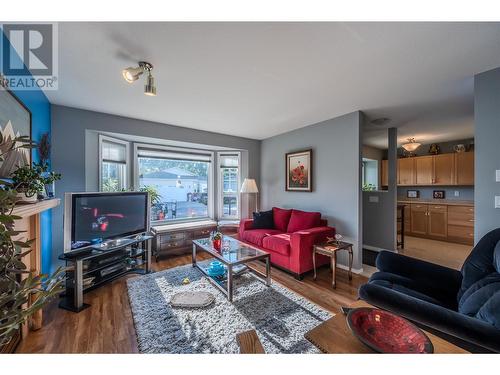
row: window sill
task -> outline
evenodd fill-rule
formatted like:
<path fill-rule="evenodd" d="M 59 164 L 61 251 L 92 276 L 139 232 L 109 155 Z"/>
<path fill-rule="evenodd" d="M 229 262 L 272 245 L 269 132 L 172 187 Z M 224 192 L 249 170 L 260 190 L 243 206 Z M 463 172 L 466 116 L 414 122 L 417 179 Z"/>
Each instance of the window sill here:
<path fill-rule="evenodd" d="M 181 222 L 177 222 L 165 224 L 153 225 L 151 230 L 156 233 L 160 233 L 164 231 L 170 231 L 174 229 L 188 229 L 200 227 L 213 226 L 217 226 L 217 222 L 210 219 L 195 221 Z"/>

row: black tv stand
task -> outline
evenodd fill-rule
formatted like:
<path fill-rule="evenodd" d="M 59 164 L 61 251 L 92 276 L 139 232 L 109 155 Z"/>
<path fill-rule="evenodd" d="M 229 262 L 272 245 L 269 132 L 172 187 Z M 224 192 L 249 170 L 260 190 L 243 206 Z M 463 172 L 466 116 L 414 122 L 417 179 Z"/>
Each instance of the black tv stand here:
<path fill-rule="evenodd" d="M 83 303 L 83 294 L 99 287 L 129 273 L 145 274 L 150 273 L 151 255 L 151 240 L 155 237 L 151 235 L 142 235 L 137 237 L 116 239 L 102 244 L 92 246 L 85 250 L 74 253 L 61 254 L 58 258 L 66 262 L 66 291 L 61 297 L 59 307 L 74 312 L 79 312 L 91 305 Z"/>

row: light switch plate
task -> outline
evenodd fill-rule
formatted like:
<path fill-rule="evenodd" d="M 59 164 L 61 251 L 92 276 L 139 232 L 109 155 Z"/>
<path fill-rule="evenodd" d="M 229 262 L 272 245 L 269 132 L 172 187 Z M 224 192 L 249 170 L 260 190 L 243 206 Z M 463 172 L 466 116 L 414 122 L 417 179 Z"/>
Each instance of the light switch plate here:
<path fill-rule="evenodd" d="M 495 208 L 500 208 L 500 196 L 495 196 Z"/>
<path fill-rule="evenodd" d="M 379 201 L 379 197 L 377 196 L 369 196 L 369 202 L 372 203 L 378 203 Z M 500 200 L 499 201 L 500 203 Z"/>
<path fill-rule="evenodd" d="M 496 182 L 500 182 L 500 170 L 496 170 Z"/>

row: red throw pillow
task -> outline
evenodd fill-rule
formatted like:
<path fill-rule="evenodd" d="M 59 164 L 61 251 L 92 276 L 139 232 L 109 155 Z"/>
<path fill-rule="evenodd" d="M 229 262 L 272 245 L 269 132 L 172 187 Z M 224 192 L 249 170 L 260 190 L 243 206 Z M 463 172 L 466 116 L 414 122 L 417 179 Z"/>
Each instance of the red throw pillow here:
<path fill-rule="evenodd" d="M 307 212 L 293 209 L 289 223 L 287 229 L 287 233 L 293 233 L 299 231 L 308 229 L 320 226 L 321 222 L 321 213 L 317 212 Z"/>
<path fill-rule="evenodd" d="M 275 207 L 273 207 L 273 213 L 274 225 L 275 229 L 277 229 L 283 232 L 286 232 L 289 224 L 290 218 L 292 213 L 292 209 L 283 209 Z"/>

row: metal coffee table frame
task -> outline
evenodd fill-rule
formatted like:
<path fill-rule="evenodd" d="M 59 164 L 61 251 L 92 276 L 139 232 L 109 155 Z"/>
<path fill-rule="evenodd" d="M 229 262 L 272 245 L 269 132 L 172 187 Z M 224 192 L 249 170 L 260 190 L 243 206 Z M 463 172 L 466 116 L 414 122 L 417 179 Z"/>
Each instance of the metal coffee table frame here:
<path fill-rule="evenodd" d="M 253 249 L 258 250 L 261 254 L 249 257 L 233 262 L 229 262 L 223 255 L 224 251 L 218 251 L 213 248 L 211 244 L 207 246 L 198 240 L 193 240 L 192 251 L 192 266 L 197 268 L 208 278 L 210 282 L 220 290 L 227 298 L 231 302 L 233 301 L 234 283 L 233 267 L 243 264 L 258 260 L 265 260 L 266 264 L 266 270 L 265 274 L 258 271 L 248 266 L 246 268 L 269 287 L 271 283 L 270 254 L 266 253 L 261 250 L 240 242 L 240 241 L 233 239 L 231 240 L 236 241 L 242 244 L 242 246 Z M 208 253 L 220 261 L 227 266 L 227 270 L 226 287 L 212 278 L 203 267 L 198 264 L 196 260 L 197 248 Z M 226 252 L 233 251 L 240 251 L 238 250 L 229 250 Z"/>

